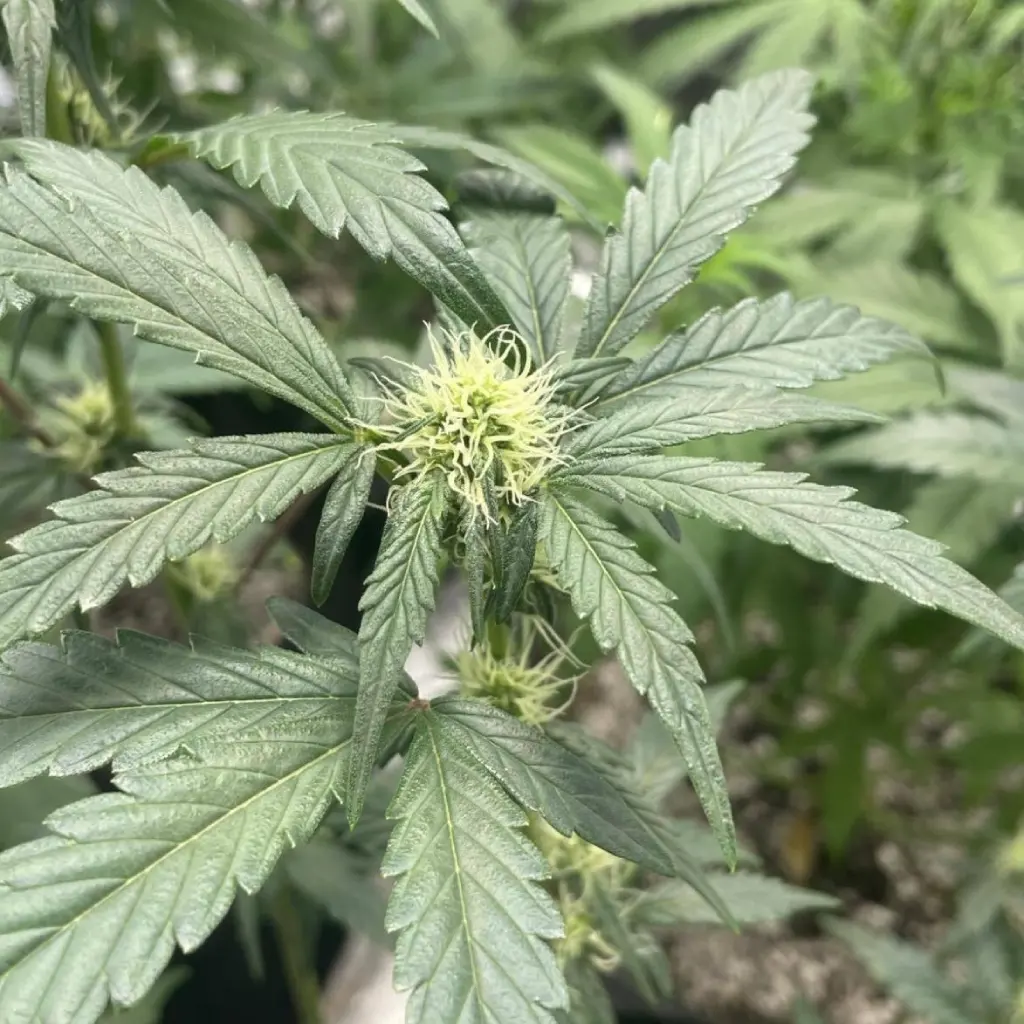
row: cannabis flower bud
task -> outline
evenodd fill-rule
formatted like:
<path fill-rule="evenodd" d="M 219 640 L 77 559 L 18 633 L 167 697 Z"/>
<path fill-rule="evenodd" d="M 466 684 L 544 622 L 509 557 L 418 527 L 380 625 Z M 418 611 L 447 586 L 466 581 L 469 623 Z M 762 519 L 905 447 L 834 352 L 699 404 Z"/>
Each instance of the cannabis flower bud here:
<path fill-rule="evenodd" d="M 499 328 L 480 338 L 472 330 L 460 333 L 443 332 L 440 340 L 432 331 L 429 340 L 434 364 L 428 369 L 410 367 L 414 381 L 407 387 L 387 385 L 385 422 L 376 429 L 379 449 L 399 454 L 404 461 L 395 474 L 395 479 L 436 471 L 444 473 L 449 489 L 461 499 L 471 517 L 481 513 L 489 523 L 504 509 L 521 505 L 560 461 L 559 440 L 567 430 L 572 411 L 556 404 L 552 363 L 533 368 L 522 338 L 510 328 Z"/>

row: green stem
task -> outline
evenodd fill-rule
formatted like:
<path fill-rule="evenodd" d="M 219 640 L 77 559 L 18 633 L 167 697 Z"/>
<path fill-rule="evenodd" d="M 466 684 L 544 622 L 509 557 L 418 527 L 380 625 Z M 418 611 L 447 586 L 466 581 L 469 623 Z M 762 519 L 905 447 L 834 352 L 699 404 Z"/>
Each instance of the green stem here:
<path fill-rule="evenodd" d="M 108 322 L 97 322 L 95 326 L 99 337 L 101 353 L 108 388 L 114 408 L 115 424 L 119 435 L 123 438 L 133 438 L 137 432 L 132 401 L 122 347 L 118 338 L 116 325 Z"/>
<path fill-rule="evenodd" d="M 273 897 L 271 905 L 271 917 L 291 997 L 299 1024 L 323 1024 L 319 1006 L 320 998 L 320 988 L 315 969 L 310 959 L 306 935 L 287 886 L 281 885 Z"/>
<path fill-rule="evenodd" d="M 47 80 L 46 95 L 46 124 L 47 136 L 52 139 L 70 145 L 75 145 L 74 134 L 66 99 L 61 96 L 58 80 L 59 72 L 57 62 L 52 62 Z"/>

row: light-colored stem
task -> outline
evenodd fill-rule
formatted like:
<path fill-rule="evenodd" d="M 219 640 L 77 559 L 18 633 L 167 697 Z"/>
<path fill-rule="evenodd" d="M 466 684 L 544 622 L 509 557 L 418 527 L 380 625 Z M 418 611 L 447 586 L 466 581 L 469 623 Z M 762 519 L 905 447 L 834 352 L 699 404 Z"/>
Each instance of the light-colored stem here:
<path fill-rule="evenodd" d="M 114 419 L 118 435 L 124 438 L 133 438 L 136 434 L 136 426 L 132 399 L 128 383 L 127 371 L 122 348 L 118 339 L 116 325 L 108 322 L 97 322 L 96 325 L 107 384 L 114 410 Z"/>

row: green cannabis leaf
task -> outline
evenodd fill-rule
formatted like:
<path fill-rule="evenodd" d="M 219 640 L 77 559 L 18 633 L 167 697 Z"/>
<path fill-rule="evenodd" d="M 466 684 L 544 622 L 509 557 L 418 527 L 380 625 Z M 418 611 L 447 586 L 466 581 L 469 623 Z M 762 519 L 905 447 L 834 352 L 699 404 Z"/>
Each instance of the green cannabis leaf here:
<path fill-rule="evenodd" d="M 571 263 L 569 234 L 560 219 L 524 214 L 489 213 L 476 215 L 463 229 L 478 261 L 496 288 L 521 336 L 530 346 L 538 361 L 543 363 L 559 351 L 565 310 L 569 294 Z"/>
<path fill-rule="evenodd" d="M 273 204 L 286 208 L 296 203 L 317 228 L 334 238 L 345 228 L 376 259 L 391 258 L 466 322 L 493 328 L 508 321 L 504 306 L 460 241 L 454 228 L 440 213 L 448 207 L 444 197 L 415 173 L 425 166 L 394 144 L 401 141 L 387 127 L 336 114 L 273 113 L 242 117 L 180 137 L 196 154 L 219 168 L 231 168 L 238 183 L 248 188 L 258 183 Z"/>
<path fill-rule="evenodd" d="M 373 573 L 369 577 L 360 605 L 363 615 L 359 633 L 360 686 L 356 714 L 356 733 L 347 794 L 348 816 L 354 824 L 361 810 L 387 711 L 411 646 L 423 641 L 428 613 L 433 609 L 442 545 L 441 529 L 445 511 L 445 491 L 440 474 L 431 474 L 405 491 L 387 526 Z"/>
<path fill-rule="evenodd" d="M 5 754 L 0 769 L 0 786 L 8 786 L 46 772 L 61 776 L 88 772 L 108 762 L 119 772 L 132 771 L 215 737 L 226 738 L 255 728 L 275 729 L 318 718 L 352 719 L 358 677 L 355 664 L 333 656 L 305 657 L 269 647 L 250 653 L 194 638 L 190 648 L 131 631 L 120 631 L 116 643 L 84 632 L 66 632 L 60 648 L 36 643 L 17 644 L 0 655 L 0 740 Z"/>
<path fill-rule="evenodd" d="M 53 0 L 4 0 L 0 12 L 5 28 L 16 78 L 19 110 L 23 136 L 42 136 L 46 134 L 46 90 L 49 71 L 53 32 L 56 26 L 56 14 Z"/>
<path fill-rule="evenodd" d="M 454 1012 L 473 1020 L 513 1020 L 541 1024 L 553 1024 L 552 1011 L 568 1005 L 568 993 L 553 953 L 545 941 L 561 937 L 563 928 L 553 901 L 537 883 L 549 874 L 539 851 L 517 830 L 528 822 L 525 813 L 488 774 L 481 774 L 479 763 L 440 726 L 434 711 L 418 714 L 416 732 L 389 815 L 398 819 L 382 867 L 383 874 L 397 878 L 387 911 L 387 928 L 399 932 L 395 985 L 411 990 L 407 1021 L 416 1024 L 454 1018 Z"/>
<path fill-rule="evenodd" d="M 5 944 L 0 961 L 0 1014 L 5 1019 L 96 1019 L 109 1000 L 119 1006 L 136 1003 L 159 977 L 177 945 L 189 951 L 203 942 L 230 907 L 237 885 L 252 893 L 264 884 L 275 862 L 288 847 L 309 837 L 338 793 L 352 721 L 350 714 L 254 725 L 227 744 L 213 740 L 197 742 L 188 754 L 115 776 L 120 793 L 105 794 L 74 804 L 48 819 L 52 836 L 0 853 L 0 917 L 19 939 Z M 54 969 L 62 961 L 76 964 L 75 971 Z"/>
<path fill-rule="evenodd" d="M 654 572 L 615 529 L 571 495 L 551 489 L 542 500 L 540 533 L 560 583 L 570 595 L 577 614 L 590 620 L 592 633 L 604 650 L 615 650 L 629 679 L 640 693 L 648 694 L 653 706 L 668 726 L 686 758 L 689 773 L 707 815 L 730 862 L 736 859 L 736 839 L 722 769 L 701 687 L 705 677 L 687 644 L 693 636 L 671 608 L 672 593 L 654 577 Z"/>
<path fill-rule="evenodd" d="M 0 190 L 0 311 L 25 309 L 18 332 L 59 304 L 61 330 L 97 343 L 91 320 L 131 324 L 139 341 L 175 348 L 308 416 L 297 432 L 185 441 L 168 408 L 197 372 L 173 373 L 101 324 L 99 347 L 73 365 L 105 372 L 98 408 L 129 413 L 115 443 L 95 442 L 101 473 L 12 540 L 0 572 L 0 784 L 113 766 L 115 790 L 56 812 L 47 837 L 0 853 L 0 1020 L 94 1024 L 108 1005 L 138 1004 L 178 947 L 194 949 L 224 916 L 238 888 L 254 894 L 287 848 L 310 839 L 341 792 L 345 798 L 311 846 L 277 874 L 287 886 L 309 871 L 361 879 L 390 836 L 382 870 L 396 879 L 386 917 L 413 1023 L 610 1020 L 596 968 L 620 962 L 650 999 L 669 990 L 668 962 L 650 929 L 683 921 L 748 921 L 832 905 L 830 899 L 749 874 L 724 875 L 740 856 L 715 731 L 737 683 L 709 690 L 672 592 L 623 529 L 657 531 L 659 565 L 714 558 L 678 520 L 698 518 L 781 545 L 928 607 L 942 608 L 1024 649 L 1019 574 L 1000 598 L 897 517 L 794 473 L 708 457 L 707 439 L 724 437 L 747 458 L 775 459 L 769 440 L 726 436 L 797 425 L 867 428 L 833 442 L 823 459 L 937 474 L 908 507 L 912 525 L 946 540 L 965 562 L 1009 516 L 1020 479 L 1020 383 L 978 368 L 947 366 L 954 400 L 977 411 L 941 408 L 878 426 L 878 414 L 938 398 L 936 363 L 908 331 L 829 299 L 751 298 L 680 325 L 676 297 L 758 204 L 778 189 L 808 137 L 810 77 L 799 71 L 774 72 L 716 96 L 669 136 L 663 105 L 637 83 L 601 66 L 594 75 L 640 143 L 648 180 L 622 203 L 627 183 L 582 136 L 547 151 L 548 173 L 466 134 L 372 122 L 338 113 L 254 113 L 172 136 L 133 137 L 107 154 L 36 138 L 11 140 Z M 243 651 L 194 638 L 187 647 L 126 631 L 109 641 L 76 630 L 55 646 L 25 641 L 158 576 L 166 566 L 280 516 L 303 496 L 325 489 L 309 568 L 313 601 L 325 602 L 381 472 L 388 489 L 384 535 L 361 597 L 358 637 L 294 601 L 271 599 L 270 616 L 295 650 Z M 355 359 L 352 386 L 328 343 L 251 251 L 186 202 L 240 191 L 190 153 L 335 239 L 344 231 L 375 260 L 391 260 L 437 299 L 438 315 L 414 361 L 372 351 Z M 892 224 L 923 224 L 924 200 L 900 192 L 862 226 L 849 193 L 789 197 L 813 222 L 781 227 L 821 246 L 838 233 L 827 258 L 792 273 L 855 294 L 872 275 L 886 279 L 879 306 L 898 311 L 903 287 L 916 324 L 950 345 L 968 319 L 959 299 L 943 304 L 940 279 L 893 263 L 905 255 Z M 625 755 L 560 719 L 586 670 L 565 612 L 574 612 L 654 711 Z M 472 627 L 452 661 L 458 694 L 423 700 L 403 669 L 413 645 L 424 641 L 443 566 L 464 572 Z M 21 515 L 67 482 L 30 405 L 12 390 L 3 515 Z M 476 81 L 493 63 L 518 66 L 521 40 L 495 7 L 404 2 L 414 16 L 437 22 Z M 4 4 L 27 130 L 41 129 L 39 61 L 53 24 L 44 2 Z M 622 227 L 608 235 L 577 332 L 572 239 L 551 198 L 578 212 L 589 202 Z M 453 150 L 495 167 L 469 187 L 459 235 L 415 151 Z M 953 268 L 973 300 L 992 313 L 996 272 L 1011 256 L 976 245 Z M 626 6 L 592 0 L 552 22 L 555 35 L 622 20 Z M 660 802 L 688 777 L 711 825 L 673 821 Z M 218 5 L 217 26 L 256 25 L 253 52 L 276 53 L 271 25 Z M 176 439 L 123 469 L 145 426 L 163 418 Z M 863 604 L 853 646 L 892 621 L 892 606 Z M 555 127 L 499 131 L 540 155 Z M 335 886 L 317 899 L 334 917 L 356 920 Z M 731 9 L 707 48 L 734 34 L 751 7 Z M 367 844 L 361 871 L 352 871 L 341 841 Z M 994 318 L 1007 352 L 1016 312 Z M 874 264 L 843 265 L 879 239 Z M 750 59 L 771 64 L 771 32 Z M 186 190 L 155 184 L 143 167 Z M 666 877 L 645 892 L 646 870 Z"/>
<path fill-rule="evenodd" d="M 902 517 L 849 500 L 851 489 L 807 483 L 804 474 L 765 471 L 760 465 L 670 456 L 649 456 L 640 461 L 624 457 L 611 457 L 565 471 L 564 480 L 654 510 L 666 509 L 687 516 L 706 516 L 732 529 L 742 529 L 772 543 L 788 545 L 812 559 L 836 565 L 847 573 L 870 582 L 884 583 L 925 607 L 938 607 L 987 629 L 1018 647 L 1024 644 L 1024 621 L 975 578 L 941 554 L 941 545 L 901 529 Z"/>
<path fill-rule="evenodd" d="M 254 522 L 274 520 L 301 494 L 317 488 L 347 463 L 356 449 L 351 441 L 332 435 L 283 434 L 196 441 L 189 451 L 144 453 L 137 456 L 140 466 L 97 476 L 98 489 L 54 505 L 56 517 L 9 541 L 17 553 L 0 561 L 0 647 L 19 637 L 37 635 L 58 622 L 76 606 L 86 610 L 108 603 L 126 581 L 137 588 L 153 580 L 165 562 L 183 559 L 212 539 L 223 543 Z"/>
<path fill-rule="evenodd" d="M 764 301 L 748 299 L 725 311 L 712 310 L 684 332 L 670 336 L 600 390 L 592 409 L 627 399 L 675 397 L 686 387 L 726 388 L 730 386 L 804 388 L 819 380 L 835 380 L 901 355 L 929 355 L 925 345 L 895 324 L 862 315 L 852 306 L 839 306 L 824 298 L 796 302 L 786 293 Z"/>
<path fill-rule="evenodd" d="M 109 157 L 34 140 L 20 142 L 17 147 L 31 173 L 61 191 L 45 187 L 23 174 L 15 174 L 0 189 L 0 248 L 4 274 L 33 294 L 70 300 L 74 307 L 95 318 L 131 323 L 139 337 L 196 353 L 200 362 L 228 372 L 303 409 L 333 429 L 342 428 L 352 406 L 348 388 L 335 359 L 313 326 L 303 317 L 280 282 L 266 275 L 247 246 L 229 241 L 206 214 L 192 214 L 176 191 L 157 187 L 138 169 L 121 170 Z"/>
<path fill-rule="evenodd" d="M 720 91 L 708 105 L 696 108 L 691 125 L 676 129 L 669 161 L 655 161 L 644 192 L 630 191 L 621 233 L 611 235 L 606 242 L 601 267 L 592 287 L 576 355 L 615 355 L 642 329 L 655 312 L 694 277 L 697 267 L 721 247 L 725 233 L 743 223 L 751 208 L 774 192 L 808 140 L 807 132 L 814 119 L 806 113 L 812 80 L 805 73 L 792 71 L 763 76 L 734 92 Z"/>

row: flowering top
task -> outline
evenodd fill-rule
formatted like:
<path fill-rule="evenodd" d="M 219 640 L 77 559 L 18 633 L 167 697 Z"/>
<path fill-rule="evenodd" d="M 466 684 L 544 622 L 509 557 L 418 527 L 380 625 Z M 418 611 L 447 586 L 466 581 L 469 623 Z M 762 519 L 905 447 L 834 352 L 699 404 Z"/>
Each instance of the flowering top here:
<path fill-rule="evenodd" d="M 386 401 L 386 422 L 377 428 L 379 449 L 398 453 L 405 461 L 395 474 L 395 480 L 437 470 L 444 473 L 449 489 L 461 499 L 471 516 L 481 513 L 490 523 L 502 509 L 521 505 L 561 460 L 558 441 L 568 428 L 571 410 L 557 406 L 551 363 L 533 368 L 521 337 L 510 328 L 500 328 L 481 338 L 472 331 L 457 333 L 443 332 L 443 341 L 430 333 L 433 364 L 429 369 L 413 368 L 414 383 L 404 389 L 389 385 Z"/>

